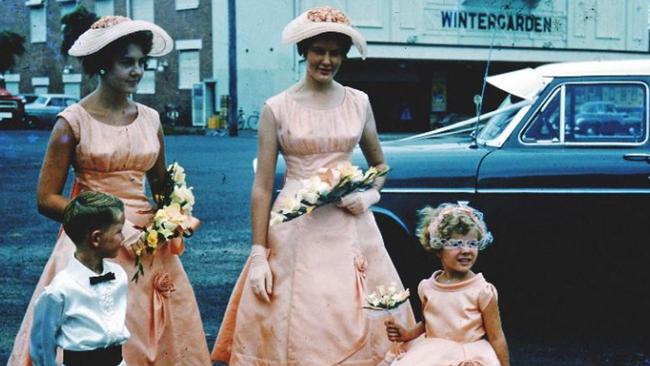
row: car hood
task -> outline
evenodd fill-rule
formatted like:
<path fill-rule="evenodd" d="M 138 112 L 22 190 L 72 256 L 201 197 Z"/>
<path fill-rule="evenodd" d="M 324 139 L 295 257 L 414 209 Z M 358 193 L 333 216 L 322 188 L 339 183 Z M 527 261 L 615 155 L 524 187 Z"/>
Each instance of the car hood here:
<path fill-rule="evenodd" d="M 472 142 L 468 137 L 460 138 L 434 138 L 406 141 L 396 141 L 386 142 L 382 144 L 385 159 L 391 168 L 385 188 L 439 189 L 446 190 L 475 190 L 476 182 L 476 176 L 481 160 L 493 149 L 481 146 L 474 148 L 470 147 Z M 367 166 L 360 151 L 355 151 L 353 162 L 361 166 Z"/>

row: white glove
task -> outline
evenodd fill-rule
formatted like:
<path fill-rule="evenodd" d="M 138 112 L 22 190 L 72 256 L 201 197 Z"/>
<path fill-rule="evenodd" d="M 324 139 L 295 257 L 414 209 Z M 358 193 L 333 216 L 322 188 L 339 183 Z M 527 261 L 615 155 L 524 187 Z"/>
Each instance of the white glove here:
<path fill-rule="evenodd" d="M 337 207 L 346 209 L 349 212 L 355 215 L 358 215 L 367 211 L 369 207 L 376 203 L 380 200 L 380 195 L 377 189 L 372 188 L 365 191 L 351 193 L 341 198 L 340 202 L 337 203 Z"/>
<path fill-rule="evenodd" d="M 267 259 L 267 250 L 263 245 L 257 244 L 253 244 L 251 249 L 250 260 L 250 265 L 248 279 L 249 285 L 254 294 L 261 300 L 266 302 L 270 302 L 270 296 L 272 293 L 272 274 Z"/>

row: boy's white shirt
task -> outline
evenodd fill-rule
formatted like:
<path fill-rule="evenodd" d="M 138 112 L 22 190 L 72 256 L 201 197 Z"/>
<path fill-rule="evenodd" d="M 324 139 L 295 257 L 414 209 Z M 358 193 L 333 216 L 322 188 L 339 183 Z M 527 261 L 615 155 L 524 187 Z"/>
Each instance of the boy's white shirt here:
<path fill-rule="evenodd" d="M 120 265 L 104 260 L 102 275 L 112 271 L 115 275 L 115 279 L 90 286 L 89 278 L 98 275 L 72 256 L 66 267 L 56 275 L 50 284 L 44 288 L 35 305 L 30 344 L 30 353 L 34 365 L 56 365 L 56 347 L 74 351 L 86 351 L 124 344 L 130 335 L 125 323 L 128 287 L 128 276 Z"/>

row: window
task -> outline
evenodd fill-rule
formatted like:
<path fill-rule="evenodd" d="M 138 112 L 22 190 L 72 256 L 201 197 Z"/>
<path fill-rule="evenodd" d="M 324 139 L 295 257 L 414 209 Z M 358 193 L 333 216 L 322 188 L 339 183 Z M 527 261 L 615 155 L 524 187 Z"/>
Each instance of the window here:
<path fill-rule="evenodd" d="M 603 82 L 599 83 L 581 83 L 565 84 L 557 89 L 534 116 L 522 135 L 522 142 L 527 143 L 640 143 L 645 140 L 647 132 L 647 87 L 643 84 L 636 82 Z"/>
<path fill-rule="evenodd" d="M 155 94 L 155 71 L 145 71 L 137 89 L 137 94 Z"/>
<path fill-rule="evenodd" d="M 76 97 L 76 98 L 80 98 L 80 87 L 82 78 L 82 74 L 62 74 L 62 79 L 64 86 L 64 94 Z"/>
<path fill-rule="evenodd" d="M 6 88 L 10 93 L 15 95 L 19 93 L 20 79 L 20 74 L 5 74 L 4 77 Z"/>
<path fill-rule="evenodd" d="M 71 12 L 76 8 L 77 4 L 75 0 L 56 0 L 59 4 L 61 12 L 61 16 L 63 16 Z"/>
<path fill-rule="evenodd" d="M 47 94 L 48 92 L 49 82 L 49 78 L 47 77 L 33 77 L 32 80 L 32 85 L 34 89 L 34 93 L 37 94 Z"/>
<path fill-rule="evenodd" d="M 550 99 L 542 107 L 526 130 L 523 136 L 523 142 L 536 142 L 541 143 L 542 141 L 554 143 L 560 143 L 560 114 L 561 94 L 559 88 Z"/>
<path fill-rule="evenodd" d="M 114 15 L 115 11 L 114 10 L 114 0 L 96 0 L 95 5 L 95 12 L 99 17 L 104 16 L 110 15 Z"/>
<path fill-rule="evenodd" d="M 640 142 L 644 140 L 646 131 L 646 102 L 645 87 L 640 84 L 577 84 L 566 86 L 565 115 L 565 141 L 580 142 Z"/>
<path fill-rule="evenodd" d="M 180 51 L 179 56 L 179 89 L 191 89 L 194 83 L 200 82 L 199 72 L 200 68 L 199 57 L 199 50 L 187 50 L 185 51 Z"/>
<path fill-rule="evenodd" d="M 175 2 L 176 6 L 176 10 L 195 9 L 199 7 L 199 0 L 176 0 Z"/>
<path fill-rule="evenodd" d="M 154 4 L 153 0 L 131 0 L 131 19 L 143 20 L 148 21 L 154 23 Z"/>
<path fill-rule="evenodd" d="M 31 43 L 39 43 L 46 42 L 47 33 L 46 24 L 46 11 L 45 6 L 43 6 L 42 2 L 36 2 L 27 4 L 34 4 L 29 8 L 30 18 L 30 39 Z"/>

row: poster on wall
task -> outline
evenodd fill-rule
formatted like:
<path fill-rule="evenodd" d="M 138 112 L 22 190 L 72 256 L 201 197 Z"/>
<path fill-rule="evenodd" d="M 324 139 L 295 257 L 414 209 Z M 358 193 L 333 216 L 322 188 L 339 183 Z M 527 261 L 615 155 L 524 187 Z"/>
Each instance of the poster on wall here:
<path fill-rule="evenodd" d="M 447 95 L 446 84 L 445 80 L 443 76 L 434 76 L 432 80 L 432 91 L 431 112 L 447 112 Z"/>

